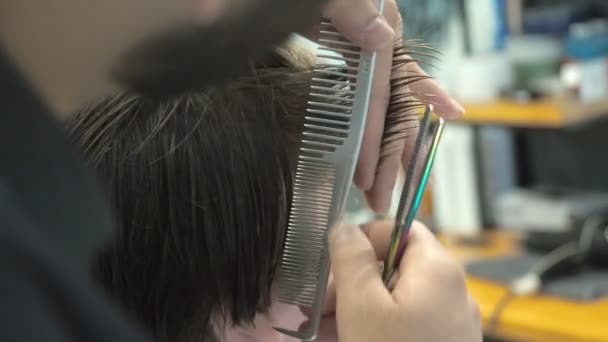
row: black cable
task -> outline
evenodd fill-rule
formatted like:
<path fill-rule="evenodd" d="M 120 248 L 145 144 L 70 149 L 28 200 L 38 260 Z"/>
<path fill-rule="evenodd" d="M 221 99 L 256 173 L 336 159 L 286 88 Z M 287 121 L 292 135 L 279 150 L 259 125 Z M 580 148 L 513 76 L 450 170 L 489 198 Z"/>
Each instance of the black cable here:
<path fill-rule="evenodd" d="M 497 330 L 500 319 L 504 311 L 507 307 L 513 300 L 517 298 L 517 297 L 512 291 L 508 290 L 506 294 L 501 297 L 501 298 L 495 306 L 492 312 L 488 321 L 487 334 L 491 336 L 495 335 Z"/>
<path fill-rule="evenodd" d="M 592 215 L 585 220 L 578 240 L 566 243 L 546 254 L 531 266 L 528 272 L 512 281 L 507 292 L 503 295 L 494 308 L 488 322 L 487 334 L 491 335 L 496 334 L 501 317 L 505 310 L 512 301 L 521 296 L 530 295 L 537 293 L 559 267 L 569 263 L 577 265 L 582 265 L 589 253 L 591 248 L 595 232 L 599 229 L 603 229 L 602 223 L 603 217 L 596 215 Z"/>
<path fill-rule="evenodd" d="M 520 296 L 536 293 L 541 287 L 546 274 L 562 263 L 579 255 L 579 247 L 577 242 L 568 242 L 546 254 L 536 262 L 530 268 L 524 275 L 513 280 L 510 285 L 507 292 L 503 295 L 494 308 L 493 312 L 490 316 L 487 330 L 489 334 L 495 333 L 503 313 L 507 306 L 515 299 Z"/>

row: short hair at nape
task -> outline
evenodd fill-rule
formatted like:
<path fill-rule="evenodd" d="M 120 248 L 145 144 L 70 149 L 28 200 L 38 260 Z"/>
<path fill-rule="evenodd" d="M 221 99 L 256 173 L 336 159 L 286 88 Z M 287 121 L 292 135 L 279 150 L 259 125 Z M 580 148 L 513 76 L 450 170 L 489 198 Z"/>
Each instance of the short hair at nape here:
<path fill-rule="evenodd" d="M 153 100 L 124 92 L 94 104 L 79 112 L 67 125 L 70 135 L 103 182 L 117 215 L 117 230 L 113 239 L 101 252 L 95 270 L 96 277 L 107 291 L 136 319 L 151 329 L 159 340 L 217 340 L 213 330 L 227 322 L 235 324 L 252 322 L 256 313 L 269 307 L 273 280 L 281 253 L 291 196 L 293 171 L 302 128 L 310 77 L 309 68 L 303 60 L 296 61 L 279 53 L 266 65 L 253 67 L 250 74 L 221 85 L 167 99 Z"/>

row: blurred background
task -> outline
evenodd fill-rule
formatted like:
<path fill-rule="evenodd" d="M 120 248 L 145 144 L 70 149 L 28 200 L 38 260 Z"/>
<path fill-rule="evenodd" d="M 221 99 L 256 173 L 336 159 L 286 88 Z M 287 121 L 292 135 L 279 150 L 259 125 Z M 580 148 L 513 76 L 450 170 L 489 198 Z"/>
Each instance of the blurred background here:
<path fill-rule="evenodd" d="M 428 60 L 434 66 L 425 68 L 467 109 L 464 119 L 447 124 L 439 149 L 431 181 L 418 217 L 432 227 L 451 252 L 463 263 L 467 273 L 469 288 L 479 302 L 488 341 L 573 341 L 590 342 L 608 341 L 608 1 L 506 0 L 400 0 L 406 37 L 425 39 L 441 52 L 438 59 Z"/>

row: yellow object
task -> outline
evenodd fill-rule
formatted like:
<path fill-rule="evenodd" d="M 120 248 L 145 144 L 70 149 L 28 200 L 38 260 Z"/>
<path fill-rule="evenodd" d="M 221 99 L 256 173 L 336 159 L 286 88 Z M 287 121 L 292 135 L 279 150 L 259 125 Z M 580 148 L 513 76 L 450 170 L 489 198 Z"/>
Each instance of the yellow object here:
<path fill-rule="evenodd" d="M 560 97 L 560 98 L 540 100 L 528 103 L 519 103 L 507 100 L 502 100 L 497 102 L 485 104 L 465 104 L 465 113 L 461 121 L 472 123 L 485 124 L 492 124 L 525 127 L 561 127 L 582 122 L 593 119 L 608 113 L 608 99 L 589 104 L 581 104 L 567 97 Z"/>
<path fill-rule="evenodd" d="M 560 109 L 554 101 L 542 101 L 526 104 L 520 104 L 513 102 L 504 101 L 490 104 L 470 104 L 465 106 L 466 111 L 462 120 L 467 122 L 495 124 L 519 126 L 548 127 L 558 127 L 564 124 Z"/>
<path fill-rule="evenodd" d="M 536 296 L 518 297 L 510 301 L 500 316 L 500 320 L 496 331 L 498 336 L 518 341 L 541 342 L 608 342 L 608 299 L 591 302 L 578 302 L 543 296 Z M 501 231 L 487 232 L 481 238 L 483 243 L 477 246 L 463 243 L 461 238 L 453 237 L 440 237 L 443 243 L 453 255 L 462 261 L 507 255 L 517 254 L 519 250 L 519 236 Z M 507 287 L 485 280 L 468 276 L 467 281 L 468 287 L 471 293 L 478 302 L 485 326 L 498 303 L 507 292 Z"/>

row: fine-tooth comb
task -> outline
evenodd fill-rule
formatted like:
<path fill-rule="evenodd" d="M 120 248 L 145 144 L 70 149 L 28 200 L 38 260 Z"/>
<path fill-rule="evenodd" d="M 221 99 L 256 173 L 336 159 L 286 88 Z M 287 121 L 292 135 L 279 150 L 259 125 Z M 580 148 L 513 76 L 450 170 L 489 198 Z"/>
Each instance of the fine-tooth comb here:
<path fill-rule="evenodd" d="M 314 70 L 306 112 L 303 135 L 299 152 L 291 205 L 284 247 L 277 280 L 277 293 L 279 301 L 308 309 L 311 314 L 306 329 L 298 330 L 277 326 L 276 330 L 286 335 L 305 341 L 311 341 L 316 338 L 321 318 L 321 313 L 330 271 L 329 253 L 327 239 L 329 229 L 338 222 L 343 212 L 348 192 L 352 182 L 358 157 L 367 116 L 376 56 L 373 52 L 365 51 L 351 43 L 338 32 L 329 20 L 322 19 L 318 52 L 318 58 L 338 60 L 342 65 L 320 65 Z M 381 12 L 384 7 L 384 0 L 380 0 L 378 7 Z"/>

